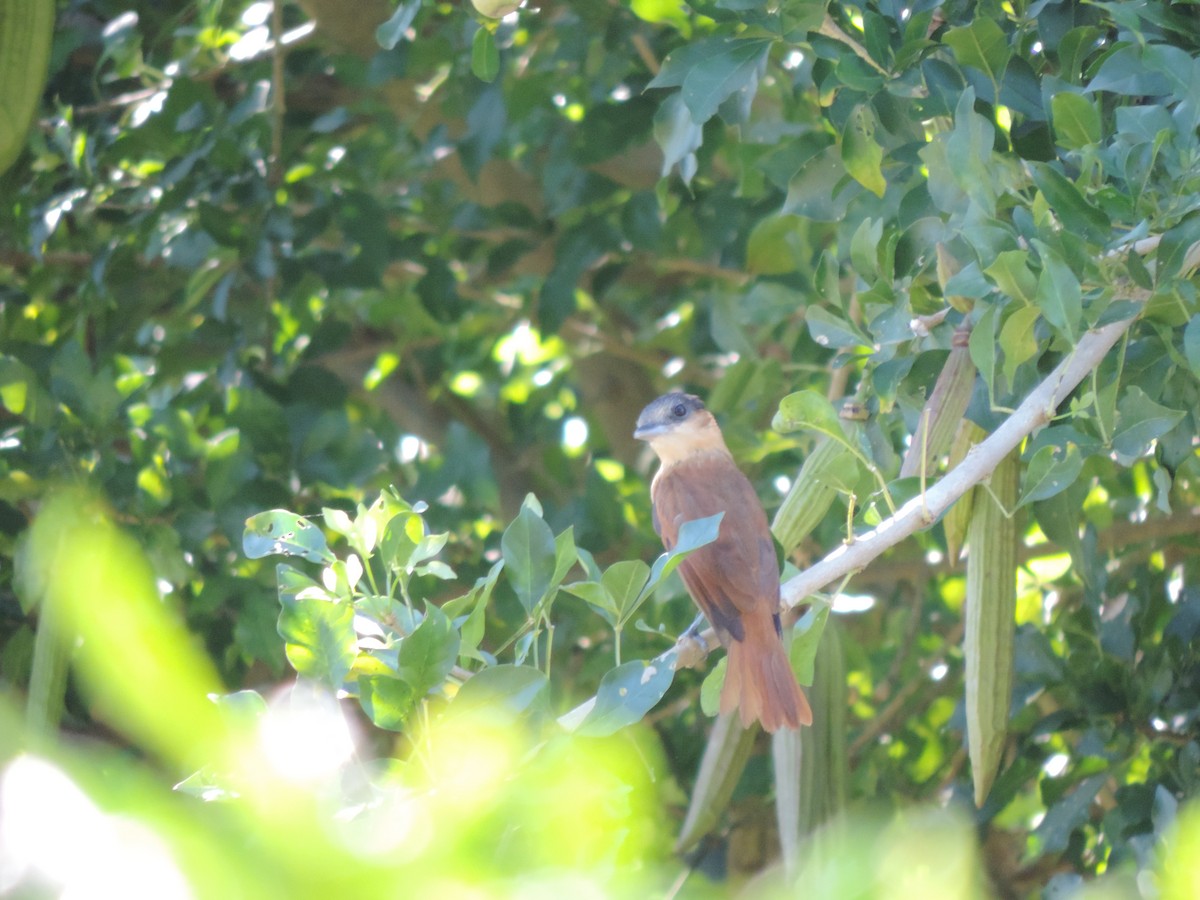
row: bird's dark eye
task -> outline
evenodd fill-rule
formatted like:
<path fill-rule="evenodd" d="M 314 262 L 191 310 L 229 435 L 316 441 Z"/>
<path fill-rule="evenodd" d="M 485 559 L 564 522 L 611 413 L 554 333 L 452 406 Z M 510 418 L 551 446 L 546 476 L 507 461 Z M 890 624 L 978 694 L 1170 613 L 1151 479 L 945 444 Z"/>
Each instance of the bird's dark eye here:
<path fill-rule="evenodd" d="M 688 410 L 685 404 L 678 403 L 671 410 L 673 417 L 683 419 L 687 414 Z"/>

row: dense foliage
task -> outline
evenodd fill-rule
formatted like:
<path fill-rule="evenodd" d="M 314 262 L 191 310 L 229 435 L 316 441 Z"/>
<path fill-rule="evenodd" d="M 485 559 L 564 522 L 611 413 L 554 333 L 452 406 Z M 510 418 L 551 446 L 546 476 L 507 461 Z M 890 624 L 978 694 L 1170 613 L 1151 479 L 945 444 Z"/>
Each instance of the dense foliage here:
<path fill-rule="evenodd" d="M 803 837 L 802 877 L 828 895 L 1065 896 L 1090 884 L 1106 896 L 1196 896 L 1200 818 L 1175 811 L 1200 791 L 1200 295 L 1200 6 L 1191 3 L 911 2 L 571 0 L 489 18 L 487 3 L 61 0 L 34 126 L 0 183 L 0 450 L 0 864 L 35 795 L 64 798 L 63 771 L 91 798 L 62 800 L 61 815 L 126 814 L 166 847 L 197 894 L 393 893 L 399 879 L 416 892 L 667 891 L 692 866 L 683 894 L 725 893 Z M 672 567 L 719 526 L 699 521 L 677 553 L 663 557 L 649 520 L 649 457 L 630 435 L 640 407 L 668 386 L 702 393 L 771 514 L 792 575 L 913 505 L 975 445 L 1012 429 L 1019 447 L 955 507 L 809 602 L 792 653 L 819 715 L 798 740 L 736 734 L 704 714 L 715 684 L 679 663 L 694 612 Z M 286 769 L 314 733 L 300 729 L 272 756 L 287 710 L 348 742 L 317 774 Z M 999 542 L 1017 564 L 1011 612 L 966 575 L 962 543 L 977 567 Z M 1029 411 L 1020 404 L 1075 357 L 1088 368 L 1061 406 Z M 164 860 L 132 837 L 116 861 Z M 0 80 L 8 111 L 26 78 Z M 697 773 L 708 741 L 719 772 Z M 0 70 L 29 68 L 10 52 Z"/>

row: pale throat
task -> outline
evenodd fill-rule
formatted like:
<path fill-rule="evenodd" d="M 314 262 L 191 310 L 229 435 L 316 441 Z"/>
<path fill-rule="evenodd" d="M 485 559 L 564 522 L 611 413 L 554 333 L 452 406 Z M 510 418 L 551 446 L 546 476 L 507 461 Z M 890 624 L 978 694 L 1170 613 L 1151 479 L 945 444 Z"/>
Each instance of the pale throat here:
<path fill-rule="evenodd" d="M 712 426 L 692 429 L 677 429 L 650 441 L 651 446 L 661 462 L 661 470 L 666 470 L 686 460 L 694 460 L 698 457 L 716 455 L 731 457 L 718 427 Z"/>

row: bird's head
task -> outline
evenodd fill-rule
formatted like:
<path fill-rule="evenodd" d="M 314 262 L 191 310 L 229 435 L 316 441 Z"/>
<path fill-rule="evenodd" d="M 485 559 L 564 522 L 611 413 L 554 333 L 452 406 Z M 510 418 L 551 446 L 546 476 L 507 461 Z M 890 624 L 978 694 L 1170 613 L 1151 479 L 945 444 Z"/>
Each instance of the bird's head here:
<path fill-rule="evenodd" d="M 664 464 L 669 465 L 694 454 L 715 451 L 728 453 L 717 422 L 698 397 L 680 392 L 672 392 L 659 397 L 646 406 L 638 417 L 633 437 L 647 441 Z"/>

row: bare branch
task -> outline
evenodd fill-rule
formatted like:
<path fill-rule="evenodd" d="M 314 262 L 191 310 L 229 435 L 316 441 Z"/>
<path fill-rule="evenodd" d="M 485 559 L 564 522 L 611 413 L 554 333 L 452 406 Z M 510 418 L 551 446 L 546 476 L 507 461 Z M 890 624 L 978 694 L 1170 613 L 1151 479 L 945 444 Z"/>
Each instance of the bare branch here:
<path fill-rule="evenodd" d="M 1075 348 L 1025 400 L 997 430 L 970 451 L 963 461 L 921 496 L 914 497 L 874 529 L 835 549 L 820 561 L 786 582 L 782 588 L 784 607 L 794 608 L 831 583 L 861 570 L 887 550 L 918 531 L 931 526 L 951 505 L 971 488 L 986 479 L 1000 461 L 1029 435 L 1050 421 L 1058 407 L 1082 380 L 1101 363 L 1107 353 L 1135 321 L 1136 317 L 1111 323 L 1084 336 Z M 717 647 L 716 634 L 710 628 L 699 636 L 711 651 Z"/>
<path fill-rule="evenodd" d="M 886 550 L 918 531 L 929 526 L 970 488 L 986 479 L 1000 461 L 1029 435 L 1050 421 L 1058 407 L 1070 393 L 1102 360 L 1135 320 L 1131 318 L 1109 324 L 1084 336 L 1075 348 L 996 431 L 970 451 L 961 463 L 920 496 L 914 497 L 873 530 L 834 550 L 822 560 L 783 585 L 784 605 L 794 606 L 834 581 L 863 568 Z"/>

